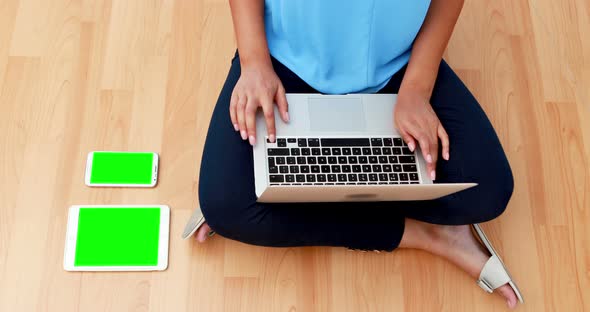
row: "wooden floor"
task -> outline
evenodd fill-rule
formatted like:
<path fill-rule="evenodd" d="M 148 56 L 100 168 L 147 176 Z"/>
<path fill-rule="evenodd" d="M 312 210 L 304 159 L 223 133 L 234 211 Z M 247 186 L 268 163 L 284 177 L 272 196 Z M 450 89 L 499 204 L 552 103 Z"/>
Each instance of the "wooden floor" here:
<path fill-rule="evenodd" d="M 474 281 L 451 264 L 420 251 L 400 250 L 390 254 L 348 252 L 341 248 L 308 248 L 276 249 L 253 247 L 218 237 L 203 245 L 179 239 L 184 223 L 197 203 L 198 170 L 209 118 L 236 46 L 226 0 L 0 0 L 0 311 L 486 311 L 504 310 L 506 304 L 498 296 L 485 294 Z M 505 214 L 484 226 L 519 284 L 527 301 L 521 311 L 590 311 L 590 3 L 586 0 L 488 0 L 467 2 L 445 57 L 481 102 L 497 130 L 512 165 L 516 181 L 515 193 Z M 62 268 L 67 207 L 73 204 L 151 203 L 171 205 L 172 213 L 169 270 L 157 273 L 67 273 Z M 154 189 L 90 189 L 83 182 L 86 153 L 93 150 L 149 150 L 161 154 L 159 185 Z"/>

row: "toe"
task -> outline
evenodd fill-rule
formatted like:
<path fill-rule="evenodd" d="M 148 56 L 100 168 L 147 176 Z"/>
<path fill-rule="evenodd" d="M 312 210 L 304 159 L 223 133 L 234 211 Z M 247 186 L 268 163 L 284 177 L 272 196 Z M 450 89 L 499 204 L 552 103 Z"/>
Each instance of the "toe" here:
<path fill-rule="evenodd" d="M 507 284 L 505 284 L 497 289 L 496 291 L 505 299 L 508 306 L 508 307 L 512 309 L 516 307 L 517 303 L 517 298 L 515 293 L 511 287 Z"/>
<path fill-rule="evenodd" d="M 207 223 L 204 223 L 198 230 L 197 232 L 196 239 L 198 242 L 202 243 L 206 241 L 208 237 L 208 233 L 212 230 L 211 229 Z"/>

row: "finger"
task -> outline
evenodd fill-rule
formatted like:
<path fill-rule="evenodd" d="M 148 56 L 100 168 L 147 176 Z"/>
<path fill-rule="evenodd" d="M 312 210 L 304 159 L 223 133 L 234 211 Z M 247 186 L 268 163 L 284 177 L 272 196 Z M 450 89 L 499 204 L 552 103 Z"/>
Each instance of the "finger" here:
<path fill-rule="evenodd" d="M 442 124 L 439 124 L 437 134 L 438 132 L 438 137 L 440 138 L 442 147 L 442 157 L 446 160 L 448 161 L 450 157 L 449 150 L 449 138 L 447 133 Z"/>
<path fill-rule="evenodd" d="M 245 110 L 247 102 L 247 96 L 243 95 L 241 95 L 238 99 L 236 112 L 238 121 L 238 127 L 240 131 L 241 137 L 244 140 L 248 139 L 247 138 L 246 122 L 245 115 Z"/>
<path fill-rule="evenodd" d="M 408 146 L 409 150 L 410 149 L 413 153 L 415 149 L 415 141 L 413 137 L 403 128 L 400 128 L 399 131 L 404 141 Z"/>
<path fill-rule="evenodd" d="M 414 129 L 415 133 L 410 133 L 417 139 L 423 156 L 426 161 L 427 165 L 427 172 L 430 176 L 433 181 L 436 177 L 433 154 L 431 148 L 432 144 L 428 135 L 424 131 L 420 130 Z"/>
<path fill-rule="evenodd" d="M 430 152 L 431 157 L 430 170 L 429 170 L 431 177 L 432 181 L 436 179 L 436 166 L 438 158 L 438 138 L 435 132 L 429 137 L 430 145 Z"/>
<path fill-rule="evenodd" d="M 268 137 L 270 142 L 273 143 L 275 142 L 276 134 L 275 122 L 274 113 L 274 105 L 272 101 L 272 99 L 265 99 L 262 105 L 263 112 L 267 128 Z"/>
<path fill-rule="evenodd" d="M 252 98 L 249 98 L 245 110 L 245 117 L 247 133 L 250 144 L 254 146 L 256 142 L 256 126 L 255 117 L 258 106 L 258 102 Z"/>
<path fill-rule="evenodd" d="M 230 113 L 230 118 L 235 131 L 239 130 L 236 111 L 237 107 L 237 105 L 238 97 L 234 90 L 231 95 L 229 111 Z"/>
<path fill-rule="evenodd" d="M 282 120 L 287 123 L 290 121 L 290 117 L 288 111 L 288 105 L 284 88 L 282 85 L 280 85 L 275 95 L 275 100 L 277 104 Z"/>

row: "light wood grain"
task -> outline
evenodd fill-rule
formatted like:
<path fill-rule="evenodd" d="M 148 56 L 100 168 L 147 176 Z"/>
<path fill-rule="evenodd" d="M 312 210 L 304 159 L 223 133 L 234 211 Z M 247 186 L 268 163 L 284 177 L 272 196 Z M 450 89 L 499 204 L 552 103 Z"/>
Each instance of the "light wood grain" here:
<path fill-rule="evenodd" d="M 499 296 L 486 295 L 472 280 L 453 265 L 420 251 L 400 250 L 390 254 L 359 253 L 337 248 L 302 248 L 276 249 L 255 247 L 217 237 L 202 245 L 180 239 L 181 230 L 196 203 L 199 164 L 210 115 L 236 48 L 227 1 L 119 0 L 0 0 L 0 311 L 497 311 L 506 308 Z M 522 311 L 589 311 L 590 303 L 590 83 L 590 4 L 587 0 L 468 1 L 446 52 L 447 59 L 480 101 L 495 126 L 511 162 L 516 180 L 515 193 L 504 215 L 484 226 L 528 299 Z M 169 270 L 156 273 L 67 273 L 62 268 L 67 206 L 75 204 L 147 203 L 169 204 L 172 210 Z M 161 154 L 160 181 L 155 189 L 92 189 L 83 185 L 85 158 L 89 150 L 151 150 Z"/>

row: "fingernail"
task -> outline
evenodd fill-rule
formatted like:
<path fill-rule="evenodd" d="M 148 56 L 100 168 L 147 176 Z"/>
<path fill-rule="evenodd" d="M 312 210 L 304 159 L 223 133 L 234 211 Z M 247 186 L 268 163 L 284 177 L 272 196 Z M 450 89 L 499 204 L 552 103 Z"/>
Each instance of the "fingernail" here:
<path fill-rule="evenodd" d="M 434 170 L 432 171 L 431 172 L 431 179 L 434 180 L 436 179 L 436 174 Z"/>
<path fill-rule="evenodd" d="M 276 142 L 275 141 L 275 135 L 273 134 L 272 133 L 269 137 L 269 141 L 272 143 Z"/>
<path fill-rule="evenodd" d="M 288 112 L 285 112 L 285 118 L 288 123 L 290 121 L 290 117 Z"/>
<path fill-rule="evenodd" d="M 255 137 L 253 136 L 249 136 L 249 141 L 252 146 L 256 145 L 255 144 Z"/>
<path fill-rule="evenodd" d="M 432 157 L 429 153 L 426 158 L 426 159 L 428 163 L 432 163 Z"/>
<path fill-rule="evenodd" d="M 450 153 L 445 153 L 445 160 L 447 160 L 448 161 L 450 157 L 449 154 Z"/>
<path fill-rule="evenodd" d="M 241 136 L 243 140 L 246 140 L 247 139 L 247 135 L 245 130 L 242 130 L 241 132 Z"/>
<path fill-rule="evenodd" d="M 235 130 L 235 131 L 239 131 L 238 125 L 237 124 L 233 124 L 233 126 Z"/>
<path fill-rule="evenodd" d="M 408 144 L 408 149 L 409 147 L 410 151 L 414 152 L 415 147 L 414 142 L 411 142 Z"/>

